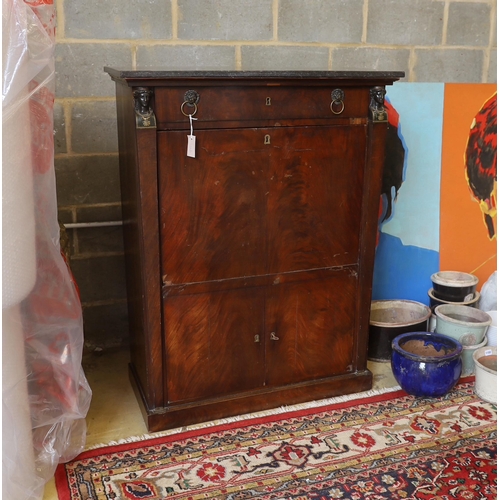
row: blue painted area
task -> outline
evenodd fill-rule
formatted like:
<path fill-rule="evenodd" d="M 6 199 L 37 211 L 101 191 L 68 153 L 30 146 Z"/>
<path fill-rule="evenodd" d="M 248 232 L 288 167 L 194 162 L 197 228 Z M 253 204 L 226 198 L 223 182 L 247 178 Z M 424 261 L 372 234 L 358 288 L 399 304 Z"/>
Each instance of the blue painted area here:
<path fill-rule="evenodd" d="M 413 83 L 401 82 L 387 88 L 387 97 L 400 116 L 399 133 L 407 152 L 405 161 L 404 180 L 394 204 L 394 215 L 382 227 L 383 232 L 399 237 L 406 244 L 439 251 L 440 188 L 441 172 L 442 138 L 444 99 L 444 83 Z"/>
<path fill-rule="evenodd" d="M 393 205 L 393 214 L 390 219 L 384 222 L 379 229 L 379 243 L 376 253 L 373 284 L 373 300 L 388 299 L 402 299 L 413 300 L 426 304 L 430 303 L 427 293 L 432 284 L 429 276 L 439 270 L 440 197 L 443 113 L 444 105 L 444 83 L 412 83 L 402 82 L 388 88 L 387 98 L 399 114 L 399 133 L 406 151 L 403 181 Z"/>
<path fill-rule="evenodd" d="M 375 257 L 375 264 L 372 299 L 376 300 L 389 299 L 404 299 L 417 301 L 427 305 L 429 304 L 428 290 L 432 287 L 430 276 L 439 270 L 439 253 L 435 251 L 410 245 L 404 245 L 399 237 L 381 233 Z"/>

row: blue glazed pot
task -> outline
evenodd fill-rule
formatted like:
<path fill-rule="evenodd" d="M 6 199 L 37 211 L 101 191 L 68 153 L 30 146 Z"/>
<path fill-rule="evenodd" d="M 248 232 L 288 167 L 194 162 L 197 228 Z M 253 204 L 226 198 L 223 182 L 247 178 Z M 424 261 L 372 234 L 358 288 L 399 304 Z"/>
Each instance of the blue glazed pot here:
<path fill-rule="evenodd" d="M 421 397 L 439 397 L 450 391 L 456 384 L 460 378 L 462 367 L 461 355 L 462 351 L 462 346 L 457 340 L 441 334 L 425 332 L 411 332 L 399 335 L 392 342 L 392 352 L 391 363 L 393 373 L 399 385 L 409 394 Z"/>

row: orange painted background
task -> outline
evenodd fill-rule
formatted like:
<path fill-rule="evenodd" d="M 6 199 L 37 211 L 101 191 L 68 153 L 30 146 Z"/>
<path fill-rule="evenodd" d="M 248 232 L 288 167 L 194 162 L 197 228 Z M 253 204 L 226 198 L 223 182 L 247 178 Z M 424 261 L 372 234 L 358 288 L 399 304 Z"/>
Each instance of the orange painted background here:
<path fill-rule="evenodd" d="M 471 195 L 466 178 L 464 154 L 472 121 L 482 106 L 496 91 L 496 85 L 476 84 L 445 84 L 442 156 L 440 228 L 440 270 L 454 270 L 475 274 L 480 279 L 479 288 L 497 268 L 497 236 L 493 240 L 489 239 L 482 212 L 477 201 Z"/>

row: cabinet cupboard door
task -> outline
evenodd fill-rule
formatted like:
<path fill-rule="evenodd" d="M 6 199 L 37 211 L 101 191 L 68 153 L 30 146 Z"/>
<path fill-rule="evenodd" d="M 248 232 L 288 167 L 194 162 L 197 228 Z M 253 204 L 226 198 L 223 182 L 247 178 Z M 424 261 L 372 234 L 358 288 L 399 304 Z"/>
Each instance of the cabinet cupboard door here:
<path fill-rule="evenodd" d="M 176 296 L 164 298 L 164 322 L 167 380 L 167 397 L 169 402 L 178 402 L 209 398 L 225 394 L 239 393 L 262 387 L 264 383 L 264 354 L 262 334 L 264 327 L 264 293 L 258 289 L 253 288 L 246 290 L 235 290 L 207 293 L 185 296 Z"/>
<path fill-rule="evenodd" d="M 351 372 L 354 353 L 354 340 L 357 334 L 356 295 L 357 289 L 354 268 L 336 271 L 331 278 L 280 285 L 273 288 L 268 297 L 267 304 L 268 331 L 274 333 L 267 338 L 266 370 L 267 370 L 266 384 L 270 386 L 279 386 Z"/>

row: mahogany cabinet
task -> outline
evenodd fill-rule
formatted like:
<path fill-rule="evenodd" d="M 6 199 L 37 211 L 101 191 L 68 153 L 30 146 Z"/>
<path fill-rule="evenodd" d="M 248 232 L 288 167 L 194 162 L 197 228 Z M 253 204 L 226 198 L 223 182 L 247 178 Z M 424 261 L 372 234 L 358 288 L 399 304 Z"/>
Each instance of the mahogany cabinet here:
<path fill-rule="evenodd" d="M 367 368 L 367 344 L 371 290 L 387 120 L 384 104 L 385 87 L 405 75 L 400 72 L 228 72 L 125 71 L 105 68 L 116 83 L 121 183 L 124 221 L 131 348 L 130 374 L 150 431 L 371 389 L 372 377 Z M 194 135 L 194 153 L 187 147 Z"/>

